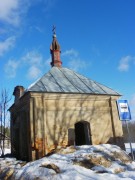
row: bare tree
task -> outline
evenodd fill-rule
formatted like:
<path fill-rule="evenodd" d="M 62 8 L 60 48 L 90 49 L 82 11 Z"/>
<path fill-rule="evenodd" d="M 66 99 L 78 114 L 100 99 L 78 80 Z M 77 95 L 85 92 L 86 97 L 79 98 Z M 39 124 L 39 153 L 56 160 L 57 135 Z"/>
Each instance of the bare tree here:
<path fill-rule="evenodd" d="M 128 123 L 130 138 L 132 143 L 135 142 L 135 121 L 131 120 L 133 121 L 129 121 L 126 123 Z M 125 143 L 128 143 L 129 141 L 129 137 L 126 124 L 125 121 L 122 122 L 123 132 Z"/>
<path fill-rule="evenodd" d="M 9 102 L 11 99 L 9 96 L 9 94 L 7 90 L 6 89 L 2 89 L 0 95 L 0 148 L 2 153 L 2 157 L 4 154 L 5 146 L 6 130 L 6 122 L 8 121 L 7 118 L 8 112 L 8 108 Z"/>

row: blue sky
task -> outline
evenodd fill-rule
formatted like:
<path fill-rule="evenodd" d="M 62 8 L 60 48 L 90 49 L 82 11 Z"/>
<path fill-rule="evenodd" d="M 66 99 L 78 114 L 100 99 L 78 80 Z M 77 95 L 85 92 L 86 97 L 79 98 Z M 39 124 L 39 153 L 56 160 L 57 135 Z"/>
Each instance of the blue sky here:
<path fill-rule="evenodd" d="M 63 63 L 63 67 L 67 67 L 76 71 L 94 80 L 112 88 L 119 92 L 123 95 L 122 99 L 128 99 L 132 110 L 132 115 L 135 119 L 135 82 L 134 78 L 135 70 L 135 8 L 135 0 L 53 0 L 5 0 L 0 2 L 0 65 L 1 69 L 0 74 L 0 89 L 7 88 L 11 95 L 16 85 L 22 85 L 26 88 L 33 82 L 40 77 L 50 69 L 50 45 L 52 41 L 52 26 L 56 24 L 56 30 L 57 38 L 61 47 L 61 59 Z"/>

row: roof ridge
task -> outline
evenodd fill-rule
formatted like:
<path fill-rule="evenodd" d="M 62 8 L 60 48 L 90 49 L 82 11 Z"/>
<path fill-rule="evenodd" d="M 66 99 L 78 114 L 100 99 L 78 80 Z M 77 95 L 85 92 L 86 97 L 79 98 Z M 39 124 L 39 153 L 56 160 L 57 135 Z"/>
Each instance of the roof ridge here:
<path fill-rule="evenodd" d="M 61 68 L 53 66 L 47 73 L 46 73 L 40 78 L 28 87 L 27 91 L 40 92 L 50 92 L 72 93 L 80 93 L 85 94 L 83 93 L 91 94 L 95 94 L 102 95 L 100 94 L 107 95 L 115 95 L 119 96 L 122 94 L 120 94 L 111 88 L 95 81 L 80 74 L 70 69 L 62 67 Z"/>

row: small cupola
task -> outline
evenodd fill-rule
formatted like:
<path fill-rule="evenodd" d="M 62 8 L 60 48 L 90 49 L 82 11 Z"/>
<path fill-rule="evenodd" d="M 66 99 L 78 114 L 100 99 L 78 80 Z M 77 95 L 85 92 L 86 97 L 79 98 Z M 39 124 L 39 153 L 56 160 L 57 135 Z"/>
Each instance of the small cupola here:
<path fill-rule="evenodd" d="M 53 68 L 53 66 L 60 67 L 61 67 L 62 61 L 61 63 L 60 56 L 60 52 L 61 54 L 60 47 L 60 46 L 57 40 L 56 35 L 56 27 L 53 26 L 53 39 L 52 43 L 50 47 L 50 51 L 52 59 L 51 63 L 50 63 Z"/>

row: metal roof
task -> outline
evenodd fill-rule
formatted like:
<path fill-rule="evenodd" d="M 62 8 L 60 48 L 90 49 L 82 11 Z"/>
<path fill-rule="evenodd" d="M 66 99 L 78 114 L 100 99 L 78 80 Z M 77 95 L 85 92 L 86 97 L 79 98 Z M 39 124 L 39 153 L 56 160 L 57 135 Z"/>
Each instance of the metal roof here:
<path fill-rule="evenodd" d="M 83 93 L 96 94 L 115 95 L 120 95 L 120 94 L 112 89 L 94 81 L 67 68 L 64 68 L 52 67 L 50 71 L 34 83 L 30 85 L 26 91 L 43 92 L 52 92 L 71 93 L 80 93 L 85 94 Z"/>

